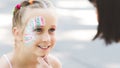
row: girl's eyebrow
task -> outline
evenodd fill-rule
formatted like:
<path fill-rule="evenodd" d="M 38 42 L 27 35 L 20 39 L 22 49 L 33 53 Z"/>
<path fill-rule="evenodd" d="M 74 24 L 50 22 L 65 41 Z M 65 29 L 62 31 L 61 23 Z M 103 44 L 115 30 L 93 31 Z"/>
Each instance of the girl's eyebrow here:
<path fill-rule="evenodd" d="M 43 28 L 45 26 L 42 25 L 40 26 L 35 26 L 35 28 Z M 56 28 L 56 25 L 51 25 L 51 28 Z"/>
<path fill-rule="evenodd" d="M 51 25 L 51 27 L 56 28 L 56 26 L 55 25 Z"/>
<path fill-rule="evenodd" d="M 40 26 L 36 26 L 36 28 L 43 28 L 45 26 L 42 25 Z"/>

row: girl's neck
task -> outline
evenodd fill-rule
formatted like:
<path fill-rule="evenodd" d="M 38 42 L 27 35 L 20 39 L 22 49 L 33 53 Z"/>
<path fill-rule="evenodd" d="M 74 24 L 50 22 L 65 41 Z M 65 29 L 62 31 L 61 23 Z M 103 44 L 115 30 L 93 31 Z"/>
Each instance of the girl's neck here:
<path fill-rule="evenodd" d="M 37 57 L 33 56 L 35 55 L 30 55 L 30 56 L 25 54 L 25 52 L 23 55 L 23 52 L 19 52 L 19 53 L 15 51 L 14 50 L 13 59 L 13 65 L 14 63 L 13 67 L 17 68 L 15 67 L 19 68 L 17 67 L 22 68 L 35 68 L 38 63 L 37 61 Z"/>

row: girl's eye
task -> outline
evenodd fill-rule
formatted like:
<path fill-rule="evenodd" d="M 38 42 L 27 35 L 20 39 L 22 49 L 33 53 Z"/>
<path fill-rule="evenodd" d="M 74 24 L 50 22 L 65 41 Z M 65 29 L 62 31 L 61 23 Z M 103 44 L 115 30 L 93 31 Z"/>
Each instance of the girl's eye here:
<path fill-rule="evenodd" d="M 55 30 L 56 29 L 53 28 L 49 29 L 49 32 L 54 32 Z"/>
<path fill-rule="evenodd" d="M 42 28 L 37 28 L 33 31 L 39 32 L 42 32 Z"/>

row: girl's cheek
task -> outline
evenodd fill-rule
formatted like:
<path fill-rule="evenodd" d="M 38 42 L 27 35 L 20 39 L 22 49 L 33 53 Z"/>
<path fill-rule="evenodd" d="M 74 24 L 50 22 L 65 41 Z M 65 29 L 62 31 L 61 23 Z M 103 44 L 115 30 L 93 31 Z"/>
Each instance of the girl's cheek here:
<path fill-rule="evenodd" d="M 33 30 L 29 31 L 26 31 L 24 35 L 24 42 L 26 46 L 30 46 L 34 45 L 37 41 L 38 39 L 38 35 L 33 32 Z M 31 29 L 27 29 L 25 30 L 29 30 Z"/>
<path fill-rule="evenodd" d="M 34 44 L 34 43 L 36 39 L 35 34 L 33 30 L 34 30 L 34 26 L 31 24 L 27 26 L 25 30 L 24 39 L 25 45 L 29 46 L 30 45 Z"/>
<path fill-rule="evenodd" d="M 51 41 L 54 45 L 56 42 L 56 36 L 52 36 L 51 39 Z"/>
<path fill-rule="evenodd" d="M 30 46 L 30 45 L 34 44 L 34 43 L 36 39 L 34 35 L 32 34 L 25 34 L 24 38 L 25 44 L 26 46 Z"/>

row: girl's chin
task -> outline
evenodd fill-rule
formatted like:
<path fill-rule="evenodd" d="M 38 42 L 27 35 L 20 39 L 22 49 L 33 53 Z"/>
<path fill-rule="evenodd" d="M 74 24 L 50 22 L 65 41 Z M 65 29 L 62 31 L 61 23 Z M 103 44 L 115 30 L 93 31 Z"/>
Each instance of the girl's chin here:
<path fill-rule="evenodd" d="M 48 55 L 48 53 L 40 53 L 42 54 L 38 53 L 37 52 L 37 56 L 40 57 L 44 58 L 44 57 Z"/>

